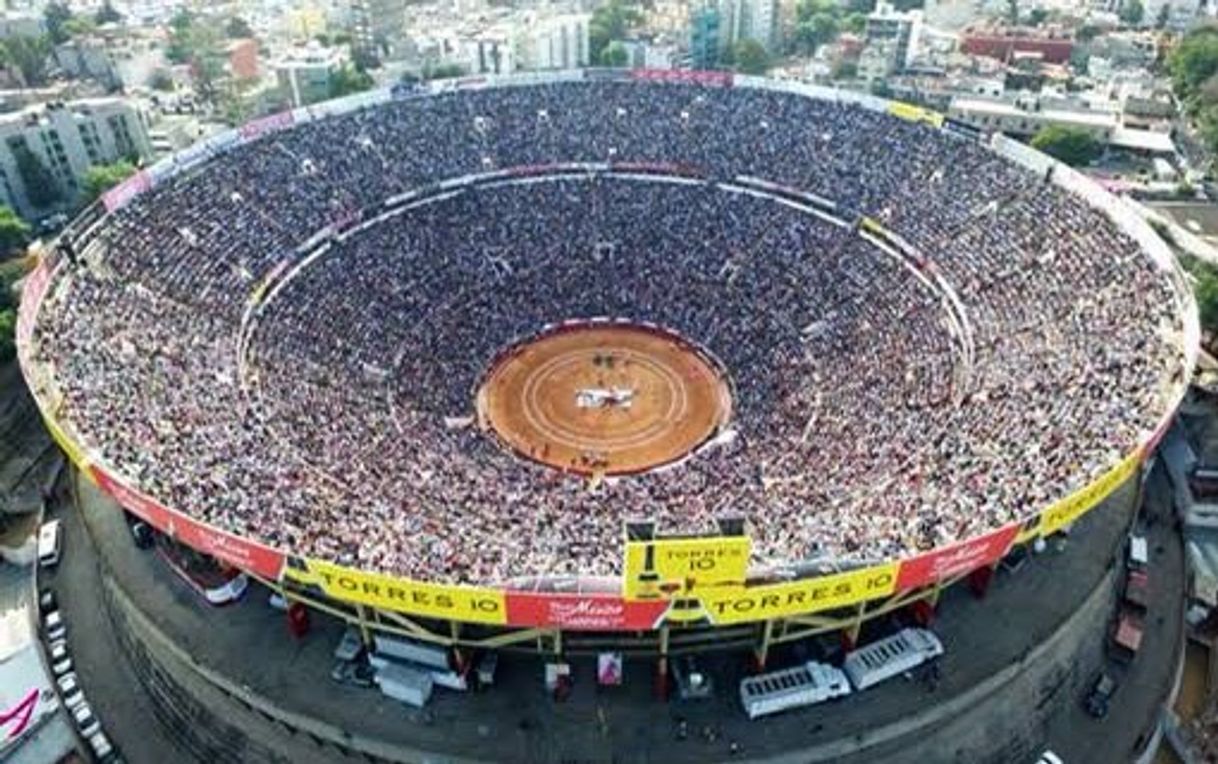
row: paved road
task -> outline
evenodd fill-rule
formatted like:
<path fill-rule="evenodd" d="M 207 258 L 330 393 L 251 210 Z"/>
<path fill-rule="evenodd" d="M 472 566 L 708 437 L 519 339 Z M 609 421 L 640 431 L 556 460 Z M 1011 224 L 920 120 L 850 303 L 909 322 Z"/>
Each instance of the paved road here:
<path fill-rule="evenodd" d="M 83 689 L 108 733 L 131 762 L 167 763 L 189 761 L 157 722 L 152 701 L 133 678 L 129 663 L 114 637 L 113 629 L 101 604 L 102 591 L 97 559 L 77 511 L 59 511 L 58 516 L 64 521 L 65 537 L 63 557 L 57 571 L 43 578 L 42 585 L 52 587 L 56 592 L 69 624 L 68 642 Z M 71 502 L 62 494 L 66 486 L 61 486 L 58 507 L 71 509 Z"/>

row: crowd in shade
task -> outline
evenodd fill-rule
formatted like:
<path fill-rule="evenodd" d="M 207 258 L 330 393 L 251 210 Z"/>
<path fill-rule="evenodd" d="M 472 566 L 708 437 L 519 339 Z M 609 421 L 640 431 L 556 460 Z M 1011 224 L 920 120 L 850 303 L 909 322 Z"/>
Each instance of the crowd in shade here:
<path fill-rule="evenodd" d="M 661 532 L 711 532 L 720 518 L 744 517 L 758 567 L 825 561 L 849 564 L 912 555 L 1026 518 L 1107 471 L 1153 430 L 1182 371 L 1179 310 L 1169 277 L 1104 215 L 975 143 L 860 107 L 774 92 L 664 84 L 570 83 L 480 90 L 396 101 L 263 136 L 145 194 L 111 216 L 39 316 L 36 357 L 51 370 L 62 415 L 97 459 L 153 498 L 209 523 L 296 553 L 423 580 L 496 583 L 524 577 L 616 574 L 626 519 L 652 518 Z M 600 316 L 656 323 L 713 353 L 731 378 L 735 398 L 726 432 L 677 467 L 596 481 L 520 459 L 476 423 L 475 390 L 497 352 L 553 323 Z M 742 188 L 757 178 L 832 200 L 833 215 Z M 466 187 L 438 187 L 441 180 L 527 167 L 534 170 Z M 857 225 L 864 215 L 903 237 L 904 256 Z M 592 162 L 618 170 L 537 174 L 536 166 Z M 300 246 L 331 223 L 346 230 L 308 254 Z M 413 202 L 389 209 L 384 202 L 414 190 Z"/>

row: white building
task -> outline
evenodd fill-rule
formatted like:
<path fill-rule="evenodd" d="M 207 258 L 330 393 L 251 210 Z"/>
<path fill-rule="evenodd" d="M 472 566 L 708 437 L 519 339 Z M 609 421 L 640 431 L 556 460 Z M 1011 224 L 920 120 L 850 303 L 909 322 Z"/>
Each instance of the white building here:
<path fill-rule="evenodd" d="M 329 99 L 332 75 L 345 63 L 343 53 L 339 49 L 324 47 L 313 41 L 306 46 L 294 49 L 272 64 L 280 88 L 288 96 L 293 108 Z"/>
<path fill-rule="evenodd" d="M 78 196 L 86 172 L 92 165 L 112 163 L 122 159 L 144 160 L 152 153 L 143 117 L 131 102 L 117 98 L 98 98 L 34 106 L 16 113 L 0 115 L 0 200 L 29 218 L 46 209 L 37 207 L 31 202 L 26 179 L 19 168 L 18 155 L 32 156 L 49 174 L 58 190 L 61 202 L 70 202 Z"/>
<path fill-rule="evenodd" d="M 923 11 L 915 10 L 904 12 L 896 11 L 890 3 L 880 1 L 872 13 L 868 14 L 864 31 L 864 41 L 870 46 L 882 41 L 891 41 L 896 45 L 893 52 L 896 71 L 901 71 L 912 63 L 918 52 L 923 29 Z"/>
<path fill-rule="evenodd" d="M 518 71 L 581 68 L 590 65 L 589 40 L 590 13 L 564 13 L 558 14 L 524 11 L 498 16 L 488 23 L 467 24 L 440 34 L 438 49 L 454 51 L 455 61 L 471 74 L 509 74 Z"/>
<path fill-rule="evenodd" d="M 752 39 L 760 43 L 769 51 L 776 52 L 780 42 L 778 33 L 779 13 L 780 13 L 778 0 L 717 0 L 720 17 L 719 31 L 721 48 L 729 48 L 744 40 Z"/>
<path fill-rule="evenodd" d="M 585 13 L 572 13 L 557 15 L 537 15 L 522 24 L 518 57 L 521 62 L 521 68 L 533 70 L 578 68 L 589 66 L 589 27 L 591 16 Z"/>

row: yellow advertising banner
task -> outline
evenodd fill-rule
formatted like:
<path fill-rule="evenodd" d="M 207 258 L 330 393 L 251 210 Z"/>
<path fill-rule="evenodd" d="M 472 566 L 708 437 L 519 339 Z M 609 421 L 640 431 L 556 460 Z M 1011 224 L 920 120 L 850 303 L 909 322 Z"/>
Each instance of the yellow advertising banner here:
<path fill-rule="evenodd" d="M 752 542 L 747 536 L 712 536 L 708 537 L 661 539 L 646 541 L 628 541 L 625 546 L 623 594 L 627 600 L 641 600 L 671 598 L 675 596 L 699 595 L 709 587 L 741 587 L 745 583 Z"/>
<path fill-rule="evenodd" d="M 935 127 L 941 127 L 945 119 L 942 114 L 908 103 L 897 101 L 889 102 L 888 110 L 891 115 L 913 122 L 924 122 Z"/>
<path fill-rule="evenodd" d="M 295 558 L 283 568 L 283 579 L 308 589 L 312 588 L 333 599 L 361 604 L 416 616 L 499 625 L 507 624 L 506 608 L 503 592 L 486 588 L 451 585 L 427 584 L 381 574 L 363 572 L 324 561 Z"/>
<path fill-rule="evenodd" d="M 1042 536 L 1053 533 L 1072 523 L 1089 510 L 1097 505 L 1136 472 L 1141 459 L 1141 452 L 1136 450 L 1110 470 L 1089 485 L 1053 504 L 1042 512 L 1037 534 Z"/>
<path fill-rule="evenodd" d="M 896 590 L 898 563 L 894 562 L 873 567 L 791 582 L 739 588 L 734 590 L 708 590 L 700 593 L 699 598 L 709 620 L 718 626 L 802 615 L 856 604 L 865 601 L 890 595 Z"/>

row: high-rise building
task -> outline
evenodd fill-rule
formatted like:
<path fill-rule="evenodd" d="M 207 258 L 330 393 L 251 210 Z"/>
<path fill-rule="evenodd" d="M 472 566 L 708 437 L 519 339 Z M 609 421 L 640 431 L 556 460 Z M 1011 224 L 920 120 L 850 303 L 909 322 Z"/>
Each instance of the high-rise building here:
<path fill-rule="evenodd" d="M 694 69 L 710 69 L 715 67 L 719 61 L 720 43 L 720 13 L 718 7 L 706 5 L 692 12 L 690 27 L 690 52 L 691 64 Z"/>
<path fill-rule="evenodd" d="M 44 211 L 51 205 L 37 203 L 43 189 L 32 189 L 29 184 L 36 183 L 52 187 L 60 202 L 71 202 L 79 196 L 85 174 L 90 167 L 126 159 L 138 161 L 150 158 L 152 151 L 143 117 L 131 102 L 118 98 L 98 98 L 33 106 L 21 111 L 0 116 L 0 201 L 28 217 Z"/>
<path fill-rule="evenodd" d="M 770 52 L 776 51 L 779 43 L 778 36 L 779 6 L 777 0 L 718 0 L 718 6 L 720 25 L 720 49 L 733 46 L 744 40 L 752 39 L 760 43 Z"/>
<path fill-rule="evenodd" d="M 917 53 L 923 22 L 922 12 L 918 10 L 903 12 L 897 11 L 889 2 L 879 2 L 874 11 L 867 16 L 864 38 L 868 46 L 891 41 L 894 71 L 901 71 L 910 65 Z"/>
<path fill-rule="evenodd" d="M 366 65 L 372 65 L 383 60 L 395 60 L 400 57 L 402 44 L 404 40 L 406 15 L 406 0 L 351 0 L 352 40 L 352 52 L 357 62 Z"/>

